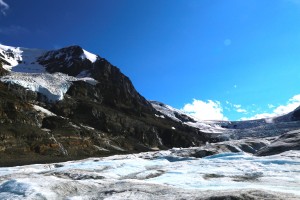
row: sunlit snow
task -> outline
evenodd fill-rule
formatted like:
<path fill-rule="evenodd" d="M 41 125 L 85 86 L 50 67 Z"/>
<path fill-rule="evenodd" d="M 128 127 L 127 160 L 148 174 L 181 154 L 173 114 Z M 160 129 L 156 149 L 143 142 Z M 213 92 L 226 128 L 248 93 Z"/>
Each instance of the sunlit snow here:
<path fill-rule="evenodd" d="M 11 64 L 9 65 L 4 63 L 3 68 L 7 70 L 17 72 L 38 73 L 45 72 L 45 71 L 44 67 L 37 62 L 36 63 L 37 58 L 44 54 L 46 52 L 45 50 L 37 49 L 30 49 L 18 47 L 13 47 L 2 45 L 0 43 L 0 51 L 3 55 L 5 60 Z"/>
<path fill-rule="evenodd" d="M 97 60 L 97 56 L 96 55 L 89 52 L 85 50 L 83 50 L 84 53 L 80 56 L 84 59 L 87 59 L 91 61 L 93 63 Z"/>
<path fill-rule="evenodd" d="M 40 106 L 36 105 L 32 105 L 35 110 L 44 114 L 47 116 L 55 116 L 57 115 L 48 110 Z"/>

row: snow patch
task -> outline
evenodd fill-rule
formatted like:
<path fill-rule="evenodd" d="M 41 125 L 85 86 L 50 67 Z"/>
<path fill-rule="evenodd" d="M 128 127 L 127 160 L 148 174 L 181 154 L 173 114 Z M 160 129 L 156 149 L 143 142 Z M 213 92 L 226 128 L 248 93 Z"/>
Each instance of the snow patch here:
<path fill-rule="evenodd" d="M 75 82 L 76 81 L 83 81 L 89 83 L 90 85 L 94 85 L 94 86 L 99 82 L 94 79 L 90 77 L 84 77 L 82 78 L 76 78 Z"/>
<path fill-rule="evenodd" d="M 97 55 L 91 53 L 83 49 L 83 54 L 81 56 L 82 59 L 87 59 L 91 61 L 92 63 L 96 62 L 97 58 Z"/>
<path fill-rule="evenodd" d="M 48 110 L 42 107 L 37 105 L 33 105 L 33 107 L 36 111 L 44 113 L 46 116 L 55 116 L 57 115 Z"/>

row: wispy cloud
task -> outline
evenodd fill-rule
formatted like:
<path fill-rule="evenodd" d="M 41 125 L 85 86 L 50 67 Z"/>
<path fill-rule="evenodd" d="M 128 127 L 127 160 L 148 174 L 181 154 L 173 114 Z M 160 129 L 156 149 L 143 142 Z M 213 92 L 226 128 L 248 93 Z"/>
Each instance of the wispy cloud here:
<path fill-rule="evenodd" d="M 197 118 L 201 120 L 228 120 L 228 119 L 223 113 L 223 109 L 220 102 L 219 101 L 215 101 L 209 100 L 207 102 L 200 100 L 194 99 L 192 103 L 188 103 L 181 109 L 185 112 L 192 115 Z"/>
<path fill-rule="evenodd" d="M 270 108 L 271 109 L 277 107 L 272 104 L 268 104 L 268 108 Z"/>
<path fill-rule="evenodd" d="M 6 11 L 9 9 L 9 5 L 5 2 L 3 1 L 5 0 L 0 0 L 0 5 L 1 13 L 4 15 L 6 15 Z"/>
<path fill-rule="evenodd" d="M 299 105 L 300 107 L 300 94 L 294 96 L 290 99 L 288 101 L 286 104 L 287 105 L 281 105 L 277 107 L 274 107 L 273 111 L 270 113 L 263 113 L 257 114 L 251 117 L 244 117 L 240 119 L 243 120 L 252 120 L 257 119 L 270 118 L 280 116 L 288 113 L 292 111 L 298 107 Z M 273 106 L 274 105 L 268 104 L 269 108 Z"/>
<path fill-rule="evenodd" d="M 10 25 L 12 26 L 4 27 L 0 27 L 0 34 L 7 35 L 16 35 L 29 33 L 29 30 L 21 26 L 15 25 Z"/>
<path fill-rule="evenodd" d="M 239 108 L 241 108 L 241 105 L 237 104 L 232 104 L 232 106 L 238 109 Z"/>
<path fill-rule="evenodd" d="M 228 111 L 229 110 L 230 111 L 232 109 L 239 113 L 247 113 L 247 110 L 241 107 L 243 106 L 239 104 L 235 104 L 228 102 L 230 101 L 226 101 L 226 103 L 229 107 L 230 105 L 230 108 L 226 107 Z"/>
<path fill-rule="evenodd" d="M 239 108 L 235 111 L 237 112 L 242 113 L 247 113 L 247 110 L 246 109 Z"/>

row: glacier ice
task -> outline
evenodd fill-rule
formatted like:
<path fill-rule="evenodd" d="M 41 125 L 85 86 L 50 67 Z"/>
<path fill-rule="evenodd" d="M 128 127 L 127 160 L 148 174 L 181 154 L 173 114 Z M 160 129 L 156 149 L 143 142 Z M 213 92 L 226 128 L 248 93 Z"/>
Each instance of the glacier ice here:
<path fill-rule="evenodd" d="M 34 165 L 0 168 L 0 198 L 21 199 L 37 199 L 41 197 L 49 199 L 74 199 L 79 198 L 84 199 L 99 198 L 101 197 L 119 199 L 117 198 L 132 197 L 126 199 L 133 199 L 147 197 L 154 199 L 159 199 L 160 195 L 164 193 L 168 197 L 175 199 L 181 196 L 176 196 L 177 192 L 181 194 L 186 198 L 199 197 L 204 194 L 213 194 L 231 191 L 242 191 L 246 190 L 265 191 L 273 193 L 280 192 L 286 195 L 292 195 L 296 198 L 300 197 L 300 151 L 289 151 L 278 155 L 262 157 L 258 157 L 245 153 L 225 153 L 206 157 L 201 159 L 192 157 L 186 158 L 179 156 L 182 150 L 178 148 L 166 151 L 150 152 L 137 154 L 121 155 L 117 155 L 104 158 L 91 158 L 83 160 L 49 164 L 38 164 Z"/>

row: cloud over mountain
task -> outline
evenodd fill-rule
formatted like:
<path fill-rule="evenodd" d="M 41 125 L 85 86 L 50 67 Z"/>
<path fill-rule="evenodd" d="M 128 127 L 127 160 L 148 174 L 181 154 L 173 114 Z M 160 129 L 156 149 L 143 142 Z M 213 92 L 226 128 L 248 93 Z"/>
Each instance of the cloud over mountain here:
<path fill-rule="evenodd" d="M 194 99 L 192 103 L 188 103 L 184 105 L 185 106 L 181 109 L 185 112 L 192 115 L 197 118 L 201 120 L 228 120 L 228 119 L 223 113 L 223 109 L 220 102 L 218 101 L 208 100 L 207 102 L 200 100 Z"/>
<path fill-rule="evenodd" d="M 292 111 L 297 108 L 300 104 L 300 94 L 298 94 L 289 99 L 286 105 L 281 105 L 276 107 L 272 105 L 270 107 L 270 103 L 268 106 L 269 108 L 273 108 L 274 107 L 273 111 L 270 113 L 263 113 L 257 114 L 251 117 L 245 117 L 240 119 L 243 120 L 251 120 L 264 118 L 268 118 L 280 116 L 288 113 Z"/>

